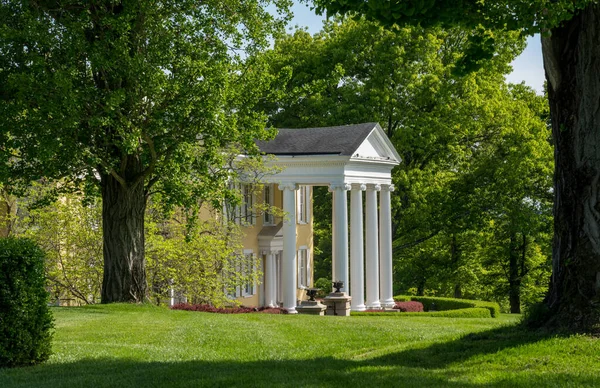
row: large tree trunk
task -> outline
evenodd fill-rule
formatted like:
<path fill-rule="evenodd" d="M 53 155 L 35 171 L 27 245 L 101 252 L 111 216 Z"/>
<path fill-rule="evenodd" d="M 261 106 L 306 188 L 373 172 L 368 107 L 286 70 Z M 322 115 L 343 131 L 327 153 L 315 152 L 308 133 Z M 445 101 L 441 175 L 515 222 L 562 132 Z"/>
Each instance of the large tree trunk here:
<path fill-rule="evenodd" d="M 600 323 L 600 92 L 600 6 L 590 5 L 559 27 L 552 30 L 550 37 L 543 38 L 542 42 L 552 120 L 552 131 L 555 144 L 555 208 L 553 256 L 553 270 L 549 292 L 545 301 L 551 312 L 547 325 L 552 326 L 563 326 L 580 331 L 598 331 Z"/>
<path fill-rule="evenodd" d="M 146 205 L 146 200 L 143 182 L 130 186 L 126 186 L 120 183 L 111 175 L 103 175 L 102 180 L 102 193 L 103 207 L 102 211 L 103 227 L 103 239 L 104 273 L 101 298 L 102 303 L 125 302 L 141 302 L 145 299 L 147 284 L 146 280 L 144 246 L 144 216 Z M 133 160 L 128 167 L 133 175 L 139 169 L 139 162 Z"/>

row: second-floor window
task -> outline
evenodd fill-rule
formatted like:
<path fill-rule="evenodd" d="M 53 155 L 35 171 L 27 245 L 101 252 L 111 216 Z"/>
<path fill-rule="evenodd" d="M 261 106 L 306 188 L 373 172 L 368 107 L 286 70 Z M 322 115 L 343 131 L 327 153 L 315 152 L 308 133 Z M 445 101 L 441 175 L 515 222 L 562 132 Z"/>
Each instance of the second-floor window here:
<path fill-rule="evenodd" d="M 236 224 L 241 225 L 255 225 L 254 202 L 254 194 L 251 185 L 247 184 L 237 184 L 233 187 L 240 191 L 241 197 L 241 203 L 234 208 L 233 216 L 229 219 L 233 219 Z"/>
<path fill-rule="evenodd" d="M 263 197 L 265 207 L 273 206 L 273 185 L 269 184 L 265 184 L 263 191 Z M 264 212 L 263 225 L 274 225 L 274 217 L 267 207 Z"/>

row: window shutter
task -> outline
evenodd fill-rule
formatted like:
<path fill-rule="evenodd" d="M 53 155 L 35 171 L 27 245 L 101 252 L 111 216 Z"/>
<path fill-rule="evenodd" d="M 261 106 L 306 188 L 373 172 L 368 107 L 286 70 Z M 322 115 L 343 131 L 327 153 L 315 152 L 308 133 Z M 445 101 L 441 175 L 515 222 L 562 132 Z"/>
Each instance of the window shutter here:
<path fill-rule="evenodd" d="M 306 275 L 307 287 L 311 287 L 312 283 L 312 276 L 311 259 L 310 250 L 307 249 L 306 252 Z"/>
<path fill-rule="evenodd" d="M 254 276 L 256 275 L 258 271 L 257 266 L 257 257 L 254 256 L 254 254 L 252 254 L 252 269 L 253 267 L 252 275 Z M 256 280 L 253 280 L 252 285 L 252 295 L 254 295 L 256 294 L 257 282 Z"/>
<path fill-rule="evenodd" d="M 301 284 L 301 250 L 298 250 L 297 253 L 297 288 L 300 288 Z"/>
<path fill-rule="evenodd" d="M 250 205 L 249 210 L 251 214 L 251 224 L 254 225 L 256 224 L 256 216 L 254 208 L 254 204 L 256 200 L 254 190 L 252 190 L 250 194 Z"/>
<path fill-rule="evenodd" d="M 306 223 L 310 223 L 311 216 L 312 202 L 312 186 L 307 186 L 306 201 L 305 209 L 306 215 Z"/>
<path fill-rule="evenodd" d="M 301 197 L 302 185 L 301 187 L 300 185 L 299 190 L 296 191 L 296 223 L 300 223 L 301 219 Z"/>

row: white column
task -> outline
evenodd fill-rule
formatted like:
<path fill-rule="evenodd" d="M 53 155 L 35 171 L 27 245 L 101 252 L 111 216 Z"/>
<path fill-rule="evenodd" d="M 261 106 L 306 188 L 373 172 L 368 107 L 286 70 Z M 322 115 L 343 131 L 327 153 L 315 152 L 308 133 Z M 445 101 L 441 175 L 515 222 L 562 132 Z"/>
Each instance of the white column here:
<path fill-rule="evenodd" d="M 391 219 L 391 192 L 394 191 L 394 185 L 382 185 L 382 189 L 380 195 L 380 226 L 379 230 L 380 252 L 380 302 L 383 307 L 394 307 L 393 292 L 393 284 L 392 275 L 393 271 L 392 260 L 392 242 Z"/>
<path fill-rule="evenodd" d="M 350 184 L 331 184 L 330 188 L 333 192 L 334 200 L 333 205 L 333 221 L 335 226 L 333 238 L 334 249 L 335 255 L 333 259 L 333 264 L 334 268 L 333 272 L 335 277 L 333 281 L 341 280 L 345 283 L 341 291 L 348 292 L 349 288 L 348 263 L 348 222 L 347 199 L 347 191 L 351 189 Z"/>
<path fill-rule="evenodd" d="M 365 184 L 353 184 L 351 194 L 351 230 L 350 239 L 351 253 L 350 257 L 351 261 L 351 266 L 350 289 L 352 298 L 351 305 L 352 311 L 364 311 L 366 308 L 364 302 L 364 239 L 363 216 L 363 209 L 362 192 L 367 189 Z"/>
<path fill-rule="evenodd" d="M 331 280 L 334 281 L 338 280 L 339 277 L 336 271 L 336 265 L 335 263 L 336 253 L 335 249 L 336 245 L 336 239 L 337 233 L 336 235 L 335 214 L 335 196 L 333 190 L 330 185 L 328 189 L 332 194 L 331 198 L 332 204 L 332 213 L 331 217 L 332 223 L 332 238 L 331 251 L 332 271 L 332 275 Z"/>
<path fill-rule="evenodd" d="M 366 301 L 366 307 L 369 309 L 376 309 L 381 307 L 379 299 L 379 271 L 378 232 L 377 209 L 377 192 L 381 189 L 380 185 L 368 184 L 366 192 L 366 286 L 367 290 Z"/>
<path fill-rule="evenodd" d="M 275 263 L 275 254 L 271 251 L 266 251 L 265 274 L 265 306 L 270 307 L 275 307 L 276 303 L 275 298 L 276 286 Z"/>
<path fill-rule="evenodd" d="M 296 195 L 297 185 L 293 183 L 279 184 L 279 189 L 283 191 L 283 210 L 285 214 L 283 226 L 283 242 L 282 265 L 283 306 L 289 313 L 294 314 L 298 312 L 295 310 L 297 298 L 296 292 L 297 288 L 297 283 L 296 275 L 297 271 L 296 254 Z"/>

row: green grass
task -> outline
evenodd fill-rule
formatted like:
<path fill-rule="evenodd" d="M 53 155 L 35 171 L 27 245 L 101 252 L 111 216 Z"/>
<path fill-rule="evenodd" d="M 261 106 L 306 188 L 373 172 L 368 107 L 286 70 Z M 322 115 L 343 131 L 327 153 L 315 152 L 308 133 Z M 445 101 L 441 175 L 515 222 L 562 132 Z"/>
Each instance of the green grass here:
<path fill-rule="evenodd" d="M 498 319 L 422 317 L 397 318 L 392 316 L 328 317 L 253 314 L 223 315 L 170 310 L 148 306 L 112 305 L 80 308 L 55 308 L 56 328 L 53 348 L 54 354 L 47 363 L 35 367 L 0 370 L 0 387 L 160 387 L 231 386 L 282 387 L 419 386 L 600 386 L 600 340 L 583 336 L 561 337 L 523 331 L 515 327 L 518 317 L 503 315 Z"/>

